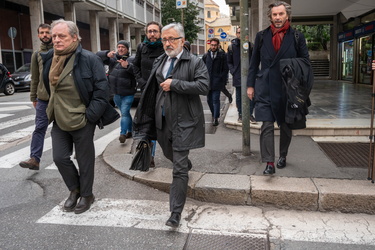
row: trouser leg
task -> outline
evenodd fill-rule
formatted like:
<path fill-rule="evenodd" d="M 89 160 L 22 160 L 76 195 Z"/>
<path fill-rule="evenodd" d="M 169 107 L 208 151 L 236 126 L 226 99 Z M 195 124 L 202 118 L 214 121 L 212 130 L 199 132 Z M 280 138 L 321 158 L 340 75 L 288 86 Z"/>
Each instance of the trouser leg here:
<path fill-rule="evenodd" d="M 220 92 L 222 91 L 218 90 L 214 90 L 216 91 L 212 91 L 212 98 L 213 112 L 214 110 L 213 115 L 214 118 L 219 118 L 220 114 Z"/>
<path fill-rule="evenodd" d="M 274 122 L 270 122 L 266 121 L 264 122 L 263 122 L 261 127 L 260 142 L 260 149 L 262 162 L 274 162 L 275 157 L 274 142 Z"/>
<path fill-rule="evenodd" d="M 241 94 L 241 86 L 237 87 L 236 88 L 236 104 L 239 116 L 242 116 L 242 109 Z"/>
<path fill-rule="evenodd" d="M 280 126 L 280 157 L 286 157 L 288 153 L 288 149 L 290 145 L 292 137 L 292 130 L 288 127 L 286 123 L 282 123 Z"/>
<path fill-rule="evenodd" d="M 213 118 L 214 116 L 214 112 L 213 97 L 213 91 L 210 90 L 207 96 L 207 103 L 210 109 L 212 116 Z"/>
<path fill-rule="evenodd" d="M 46 113 L 46 109 L 48 105 L 48 102 L 40 100 L 38 100 L 36 107 L 35 126 L 35 130 L 33 131 L 30 149 L 30 157 L 34 157 L 39 163 L 41 158 L 43 152 L 44 142 L 46 131 L 48 127 L 48 118 Z"/>

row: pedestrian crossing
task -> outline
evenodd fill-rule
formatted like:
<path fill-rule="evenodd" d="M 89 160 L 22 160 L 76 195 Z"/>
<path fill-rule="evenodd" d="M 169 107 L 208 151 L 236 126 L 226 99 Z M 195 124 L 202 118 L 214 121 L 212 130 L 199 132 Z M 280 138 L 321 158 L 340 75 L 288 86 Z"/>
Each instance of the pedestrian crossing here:
<path fill-rule="evenodd" d="M 13 151 L 5 155 L 0 156 L 0 169 L 9 169 L 18 166 L 19 162 L 28 159 L 30 154 L 30 142 L 35 126 L 34 122 L 35 118 L 35 114 L 30 114 L 22 117 L 18 112 L 33 109 L 31 102 L 7 102 L 5 103 L 0 103 L 0 150 L 11 149 L 15 148 Z M 104 151 L 106 146 L 119 135 L 121 129 L 117 128 L 102 136 L 101 136 L 94 141 L 95 147 L 95 157 L 99 156 Z M 52 129 L 52 123 L 48 127 L 46 137 L 44 141 L 43 155 L 51 154 L 52 146 L 52 142 L 49 131 Z M 45 167 L 45 169 L 55 170 L 57 169 L 56 165 L 52 162 Z M 21 148 L 17 147 L 17 144 L 20 144 L 25 145 Z M 10 120 L 4 120 L 10 117 L 14 118 Z M 71 160 L 75 161 L 74 156 Z M 4 132 L 6 131 L 13 130 L 9 132 Z"/>

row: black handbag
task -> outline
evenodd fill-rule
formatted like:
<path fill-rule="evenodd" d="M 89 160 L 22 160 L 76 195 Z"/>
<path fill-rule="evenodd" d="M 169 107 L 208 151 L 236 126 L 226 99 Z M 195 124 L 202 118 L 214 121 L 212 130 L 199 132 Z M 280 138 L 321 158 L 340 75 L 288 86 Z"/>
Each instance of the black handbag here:
<path fill-rule="evenodd" d="M 136 151 L 133 157 L 132 164 L 131 162 L 130 170 L 148 171 L 150 166 L 151 160 L 151 146 L 148 140 L 142 139 L 139 143 L 136 148 Z"/>

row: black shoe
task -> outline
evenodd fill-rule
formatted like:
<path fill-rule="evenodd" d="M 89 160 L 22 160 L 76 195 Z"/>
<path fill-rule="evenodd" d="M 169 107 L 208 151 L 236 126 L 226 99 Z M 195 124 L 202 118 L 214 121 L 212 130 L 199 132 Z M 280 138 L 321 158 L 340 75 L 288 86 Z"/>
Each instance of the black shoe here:
<path fill-rule="evenodd" d="M 277 168 L 281 169 L 286 167 L 286 157 L 280 157 L 277 163 Z"/>
<path fill-rule="evenodd" d="M 166 225 L 172 227 L 176 228 L 177 227 L 179 226 L 181 217 L 181 214 L 176 212 L 172 212 L 172 213 L 169 219 L 167 220 Z"/>
<path fill-rule="evenodd" d="M 213 126 L 218 126 L 219 125 L 218 118 L 215 118 L 213 122 Z"/>
<path fill-rule="evenodd" d="M 77 204 L 78 198 L 79 200 L 80 194 L 79 189 L 72 190 L 68 198 L 65 202 L 64 205 L 64 209 L 66 212 L 70 212 L 74 211 L 75 208 Z"/>
<path fill-rule="evenodd" d="M 75 208 L 74 211 L 75 214 L 80 214 L 90 209 L 91 205 L 94 201 L 95 199 L 94 195 L 92 195 L 85 197 L 81 197 L 80 201 L 79 202 Z"/>
<path fill-rule="evenodd" d="M 275 173 L 275 167 L 271 165 L 267 165 L 264 171 L 263 172 L 264 175 L 271 175 Z"/>

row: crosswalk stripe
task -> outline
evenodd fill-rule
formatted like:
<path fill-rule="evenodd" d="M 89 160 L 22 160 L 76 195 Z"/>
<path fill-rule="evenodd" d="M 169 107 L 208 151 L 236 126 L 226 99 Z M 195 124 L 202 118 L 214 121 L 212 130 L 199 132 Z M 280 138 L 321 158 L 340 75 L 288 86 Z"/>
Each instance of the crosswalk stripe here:
<path fill-rule="evenodd" d="M 104 198 L 106 199 L 97 199 L 93 204 L 89 211 L 78 215 L 71 213 L 63 212 L 62 207 L 64 202 L 61 203 L 37 221 L 37 223 L 90 226 L 117 227 L 130 228 L 128 227 L 143 229 L 170 231 L 169 227 L 165 226 L 165 222 L 169 215 L 169 203 L 160 201 L 148 200 L 136 200 L 114 199 Z M 187 220 L 181 220 L 181 225 L 178 229 L 179 232 L 188 233 L 189 229 L 187 225 Z M 191 205 L 186 205 L 184 211 L 188 211 L 191 209 Z M 182 215 L 183 217 L 188 215 L 183 212 Z"/>
<path fill-rule="evenodd" d="M 4 135 L 0 136 L 0 145 L 2 145 L 28 136 L 32 134 L 35 128 L 35 126 L 33 125 L 26 128 L 15 131 Z"/>
<path fill-rule="evenodd" d="M 27 101 L 23 102 L 1 102 L 0 105 L 32 105 L 32 102 L 30 101 Z"/>
<path fill-rule="evenodd" d="M 3 122 L 0 123 L 0 130 L 3 129 L 10 127 L 12 127 L 19 124 L 28 122 L 35 119 L 35 115 L 28 115 L 28 116 L 17 118 L 9 121 Z M 2 118 L 1 116 L 0 118 Z"/>
<path fill-rule="evenodd" d="M 23 106 L 18 106 L 4 107 L 0 107 L 0 112 L 5 112 L 16 111 L 30 109 L 32 108 L 30 106 L 22 105 Z"/>
<path fill-rule="evenodd" d="M 4 118 L 15 115 L 13 114 L 0 114 L 0 119 Z M 0 124 L 0 130 L 2 128 Z"/>

